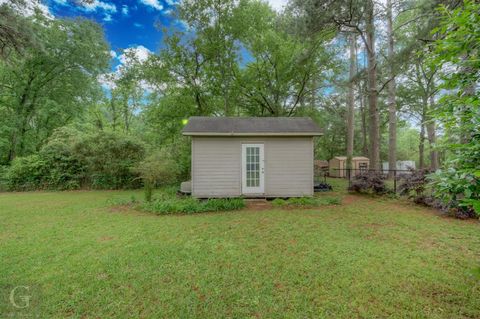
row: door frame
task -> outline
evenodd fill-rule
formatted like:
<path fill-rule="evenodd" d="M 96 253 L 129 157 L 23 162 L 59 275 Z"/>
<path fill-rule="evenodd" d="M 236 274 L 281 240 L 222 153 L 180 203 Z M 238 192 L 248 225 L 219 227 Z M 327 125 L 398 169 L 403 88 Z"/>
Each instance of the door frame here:
<path fill-rule="evenodd" d="M 241 170 L 242 179 L 241 177 L 241 186 L 242 194 L 246 195 L 250 195 L 254 194 L 263 195 L 265 192 L 265 170 L 264 143 L 242 143 L 241 156 L 242 160 L 241 161 L 242 165 Z M 260 178 L 258 187 L 247 187 L 246 178 L 246 151 L 247 147 L 259 147 L 259 163 L 260 173 L 259 178 Z"/>

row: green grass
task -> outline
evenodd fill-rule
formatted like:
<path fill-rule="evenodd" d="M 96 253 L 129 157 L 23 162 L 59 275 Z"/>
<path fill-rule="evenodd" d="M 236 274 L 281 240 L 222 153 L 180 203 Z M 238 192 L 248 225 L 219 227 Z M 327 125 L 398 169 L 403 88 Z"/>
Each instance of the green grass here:
<path fill-rule="evenodd" d="M 39 296 L 39 308 L 34 311 L 39 318 L 57 317 L 94 318 L 213 318 L 480 318 L 480 226 L 478 222 L 462 221 L 442 217 L 427 209 L 404 202 L 345 194 L 342 181 L 333 180 L 336 192 L 320 194 L 319 198 L 337 196 L 343 200 L 341 205 L 302 209 L 243 210 L 231 212 L 161 216 L 136 211 L 124 206 L 112 207 L 111 202 L 143 197 L 141 192 L 94 191 L 11 193 L 0 194 L 0 293 L 14 285 L 33 285 L 32 297 Z M 0 302 L 0 318 L 6 317 L 11 309 L 3 298 Z"/>
<path fill-rule="evenodd" d="M 286 199 L 277 198 L 272 201 L 272 205 L 278 207 L 298 207 L 309 208 L 316 207 L 324 205 L 336 205 L 340 204 L 341 200 L 337 197 L 316 196 L 314 197 L 297 197 L 299 198 L 294 197 Z"/>

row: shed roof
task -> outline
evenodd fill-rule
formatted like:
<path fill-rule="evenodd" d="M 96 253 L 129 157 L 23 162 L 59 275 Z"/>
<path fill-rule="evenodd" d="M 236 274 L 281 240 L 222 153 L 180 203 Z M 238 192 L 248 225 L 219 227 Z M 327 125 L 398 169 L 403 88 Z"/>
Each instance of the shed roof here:
<path fill-rule="evenodd" d="M 191 117 L 182 131 L 183 135 L 200 135 L 207 136 L 211 135 L 220 136 L 256 136 L 260 135 L 296 136 L 316 136 L 323 135 L 322 131 L 312 119 L 308 117 Z"/>

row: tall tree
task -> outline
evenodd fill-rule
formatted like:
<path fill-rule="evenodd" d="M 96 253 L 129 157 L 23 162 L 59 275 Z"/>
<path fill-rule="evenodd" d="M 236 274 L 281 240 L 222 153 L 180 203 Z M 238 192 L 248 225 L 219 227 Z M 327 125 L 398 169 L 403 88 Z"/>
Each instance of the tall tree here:
<path fill-rule="evenodd" d="M 397 132 L 397 119 L 396 88 L 394 64 L 393 62 L 395 57 L 394 48 L 394 44 L 392 8 L 392 0 L 387 0 L 387 23 L 388 45 L 389 76 L 390 78 L 388 85 L 388 100 L 389 122 L 389 146 L 388 157 L 389 169 L 396 169 L 396 162 L 397 140 L 396 136 Z M 393 171 L 388 175 L 393 176 Z"/>
<path fill-rule="evenodd" d="M 355 109 L 355 87 L 354 78 L 356 74 L 356 68 L 357 64 L 356 57 L 356 37 L 353 33 L 349 36 L 350 58 L 349 83 L 347 105 L 347 169 L 352 169 L 352 161 L 354 146 L 354 131 L 355 123 L 354 119 Z"/>
<path fill-rule="evenodd" d="M 83 109 L 98 97 L 99 88 L 96 76 L 108 67 L 109 54 L 107 45 L 104 39 L 102 29 L 95 23 L 83 19 L 71 20 L 48 20 L 37 17 L 34 26 L 35 34 L 43 46 L 43 51 L 30 47 L 24 56 L 14 55 L 10 57 L 12 62 L 7 64 L 0 64 L 0 82 L 3 88 L 0 98 L 1 103 L 0 110 L 2 125 L 2 153 L 7 155 L 2 160 L 8 162 L 18 155 L 23 155 L 38 149 L 39 145 L 52 133 L 55 128 L 64 125 L 81 113 Z"/>
<path fill-rule="evenodd" d="M 368 111 L 369 118 L 370 166 L 375 169 L 380 169 L 380 135 L 378 102 L 377 79 L 377 65 L 375 47 L 375 35 L 374 12 L 375 8 L 373 0 L 366 0 L 366 19 L 365 23 L 366 25 L 365 30 L 366 35 L 365 44 L 367 55 L 368 95 L 369 113 Z"/>

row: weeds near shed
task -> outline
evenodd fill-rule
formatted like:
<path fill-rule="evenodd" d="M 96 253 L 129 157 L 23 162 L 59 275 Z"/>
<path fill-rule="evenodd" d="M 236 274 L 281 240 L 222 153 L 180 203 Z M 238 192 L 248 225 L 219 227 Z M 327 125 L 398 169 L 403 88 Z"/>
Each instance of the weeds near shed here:
<path fill-rule="evenodd" d="M 341 199 L 334 197 L 299 197 L 297 198 L 289 198 L 287 199 L 277 198 L 272 201 L 272 206 L 283 207 L 316 207 L 326 205 L 337 205 L 341 204 Z"/>
<path fill-rule="evenodd" d="M 165 215 L 178 213 L 189 214 L 206 212 L 227 211 L 237 210 L 245 207 L 245 201 L 241 198 L 215 199 L 209 199 L 204 201 L 191 198 L 183 198 L 181 199 L 174 198 L 170 199 L 155 200 L 151 202 L 147 202 L 140 205 L 140 209 L 160 215 Z"/>

